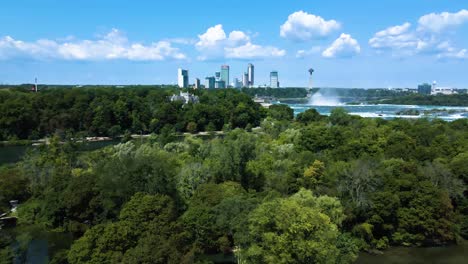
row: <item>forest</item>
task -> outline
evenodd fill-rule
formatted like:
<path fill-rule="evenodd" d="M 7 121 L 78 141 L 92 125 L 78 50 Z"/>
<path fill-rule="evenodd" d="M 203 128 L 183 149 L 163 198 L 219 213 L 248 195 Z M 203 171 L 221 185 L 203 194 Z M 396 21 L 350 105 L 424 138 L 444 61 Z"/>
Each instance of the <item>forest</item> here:
<path fill-rule="evenodd" d="M 375 103 L 399 104 L 406 105 L 424 105 L 447 106 L 468 106 L 468 93 L 462 93 L 464 94 L 442 95 L 443 94 L 435 95 L 429 95 L 413 94 L 405 96 L 376 101 Z"/>
<path fill-rule="evenodd" d="M 6 136 L 28 137 L 36 130 L 38 135 L 52 135 L 50 144 L 31 149 L 21 162 L 0 168 L 0 212 L 8 209 L 8 201 L 15 199 L 20 201 L 17 214 L 19 225 L 40 225 L 55 232 L 71 232 L 74 238 L 71 247 L 51 255 L 51 263 L 214 263 L 211 257 L 218 254 L 234 256 L 238 263 L 353 263 L 361 251 L 381 251 L 393 246 L 441 246 L 459 243 L 468 237 L 468 119 L 460 119 L 452 122 L 424 119 L 372 119 L 349 115 L 343 108 L 335 108 L 329 116 L 321 116 L 314 108 L 295 116 L 292 109 L 285 105 L 276 105 L 262 110 L 240 91 L 208 91 L 201 93 L 201 104 L 184 106 L 163 101 L 168 92 L 140 90 L 85 90 L 84 95 L 75 91 L 51 91 L 35 99 L 31 94 L 22 94 L 16 103 L 29 102 L 32 108 L 44 103 L 63 109 L 59 102 L 69 102 L 70 113 L 83 122 L 57 123 L 47 128 L 34 122 L 27 131 L 7 130 Z M 61 130 L 71 127 L 74 132 L 106 133 L 114 125 L 137 132 L 142 127 L 156 128 L 148 139 L 131 141 L 89 152 L 79 151 L 81 142 L 62 136 Z M 105 123 L 109 119 L 85 118 L 88 109 L 84 107 L 73 111 L 74 106 L 86 105 L 91 100 L 89 107 L 95 111 L 107 107 L 108 117 L 114 117 L 120 101 L 145 107 L 149 112 L 136 110 L 126 119 L 115 119 L 115 123 Z M 224 135 L 202 138 L 192 135 L 181 137 L 170 136 L 184 131 L 189 122 L 197 122 L 197 128 L 212 123 L 218 129 L 224 128 Z M 5 233 L 0 233 L 0 263 L 10 263 L 21 251 L 10 246 L 14 238 Z M 133 127 L 135 120 L 141 120 L 141 125 Z M 154 118 L 158 119 L 155 127 L 150 126 Z"/>
<path fill-rule="evenodd" d="M 304 98 L 306 97 L 308 92 L 307 89 L 303 88 L 242 88 L 241 90 L 242 92 L 247 94 L 252 97 L 257 96 L 265 96 L 283 99 L 286 98 Z M 318 89 L 313 89 L 316 90 Z"/>
<path fill-rule="evenodd" d="M 265 114 L 262 108 L 251 100 L 249 96 L 231 89 L 193 91 L 200 99 L 200 103 L 183 105 L 180 101 L 171 102 L 169 98 L 172 94 L 180 92 L 174 87 L 134 87 L 118 88 L 114 87 L 56 88 L 42 88 L 37 94 L 21 86 L 10 89 L 0 89 L 0 141 L 28 139 L 32 140 L 59 134 L 62 138 L 70 134 L 76 137 L 93 136 L 105 136 L 116 137 L 127 134 L 140 134 L 161 133 L 166 134 L 180 132 L 216 131 L 226 128 L 241 128 L 258 126 L 261 119 Z"/>

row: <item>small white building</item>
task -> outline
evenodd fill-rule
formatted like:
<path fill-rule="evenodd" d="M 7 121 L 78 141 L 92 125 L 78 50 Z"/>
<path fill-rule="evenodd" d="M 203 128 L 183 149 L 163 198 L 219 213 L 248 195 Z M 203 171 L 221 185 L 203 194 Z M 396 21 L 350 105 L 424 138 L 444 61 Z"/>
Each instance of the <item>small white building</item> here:
<path fill-rule="evenodd" d="M 431 91 L 431 95 L 435 95 L 439 94 L 448 95 L 456 94 L 457 92 L 454 88 L 444 87 L 439 87 L 432 90 Z"/>
<path fill-rule="evenodd" d="M 448 95 L 456 94 L 457 93 L 456 89 L 448 87 L 438 87 L 436 82 L 434 81 L 432 85 L 431 94 L 431 95 L 435 95 L 439 94 Z"/>
<path fill-rule="evenodd" d="M 179 94 L 180 95 L 175 94 L 170 97 L 171 102 L 176 101 L 181 101 L 185 104 L 192 103 L 198 103 L 199 101 L 199 97 L 191 94 L 187 92 L 185 93 L 181 91 Z"/>

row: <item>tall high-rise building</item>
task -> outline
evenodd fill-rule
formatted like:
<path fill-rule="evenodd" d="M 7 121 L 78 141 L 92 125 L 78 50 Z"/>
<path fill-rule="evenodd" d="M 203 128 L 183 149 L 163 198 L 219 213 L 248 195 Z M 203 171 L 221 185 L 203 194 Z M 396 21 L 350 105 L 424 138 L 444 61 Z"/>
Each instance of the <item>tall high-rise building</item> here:
<path fill-rule="evenodd" d="M 215 77 L 206 77 L 205 80 L 205 88 L 210 89 L 216 88 L 215 87 Z"/>
<path fill-rule="evenodd" d="M 419 94 L 423 94 L 430 95 L 431 94 L 432 86 L 429 84 L 425 83 L 418 86 L 418 92 Z"/>
<path fill-rule="evenodd" d="M 234 78 L 233 83 L 233 87 L 236 88 L 241 88 L 242 86 L 242 82 L 238 79 L 240 78 Z"/>
<path fill-rule="evenodd" d="M 229 65 L 222 65 L 221 68 L 220 76 L 220 80 L 224 81 L 226 85 L 226 87 L 229 83 L 229 69 L 230 69 Z"/>
<path fill-rule="evenodd" d="M 248 74 L 249 73 L 245 73 L 243 74 L 242 85 L 244 87 L 249 87 Z"/>
<path fill-rule="evenodd" d="M 248 65 L 248 71 L 247 69 L 248 75 L 248 83 L 249 87 L 253 87 L 254 85 L 254 65 L 250 63 Z"/>
<path fill-rule="evenodd" d="M 201 79 L 197 78 L 196 77 L 194 87 L 195 89 L 199 89 L 200 87 L 200 80 Z"/>
<path fill-rule="evenodd" d="M 219 72 L 215 72 L 215 77 L 217 81 L 220 80 L 221 73 Z"/>
<path fill-rule="evenodd" d="M 273 71 L 271 72 L 270 73 L 270 87 L 273 88 L 279 88 L 278 72 L 277 71 Z"/>
<path fill-rule="evenodd" d="M 217 80 L 219 81 L 215 81 L 215 88 L 219 89 L 224 88 L 226 88 L 226 83 L 222 80 Z"/>
<path fill-rule="evenodd" d="M 181 88 L 187 88 L 189 84 L 189 81 L 188 70 L 186 70 L 179 68 L 178 71 L 178 86 Z"/>

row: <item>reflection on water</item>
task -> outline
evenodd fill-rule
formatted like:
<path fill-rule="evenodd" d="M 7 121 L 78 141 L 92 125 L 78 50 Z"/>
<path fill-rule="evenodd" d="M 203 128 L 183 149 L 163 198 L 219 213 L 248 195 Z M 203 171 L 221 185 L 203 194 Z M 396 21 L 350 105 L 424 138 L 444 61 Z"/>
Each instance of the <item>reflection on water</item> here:
<path fill-rule="evenodd" d="M 0 165 L 7 164 L 15 163 L 21 160 L 21 159 L 29 148 L 35 148 L 30 145 L 26 146 L 22 145 L 18 145 L 16 146 L 0 146 Z M 88 142 L 80 146 L 80 151 L 90 151 L 94 150 L 111 145 L 115 145 L 121 142 L 117 140 L 111 141 L 104 141 Z"/>
<path fill-rule="evenodd" d="M 0 146 L 0 165 L 5 164 L 14 163 L 18 161 L 24 155 L 26 151 L 29 146 Z"/>
<path fill-rule="evenodd" d="M 372 255 L 365 253 L 361 253 L 356 263 L 361 264 L 372 264 L 376 263 L 383 264 L 420 264 L 437 263 L 451 264 L 468 263 L 468 246 L 465 241 L 465 244 L 461 245 L 442 247 L 416 248 L 397 247 L 386 250 L 383 255 Z"/>
<path fill-rule="evenodd" d="M 5 232 L 11 236 L 14 240 L 12 247 L 15 253 L 15 258 L 14 263 L 17 264 L 29 263 L 34 264 L 45 264 L 49 262 L 54 254 L 60 251 L 69 249 L 73 241 L 73 237 L 71 233 L 54 232 L 49 231 L 38 225 L 32 225 L 28 226 L 20 226 L 10 229 L 0 230 L 0 232 Z"/>

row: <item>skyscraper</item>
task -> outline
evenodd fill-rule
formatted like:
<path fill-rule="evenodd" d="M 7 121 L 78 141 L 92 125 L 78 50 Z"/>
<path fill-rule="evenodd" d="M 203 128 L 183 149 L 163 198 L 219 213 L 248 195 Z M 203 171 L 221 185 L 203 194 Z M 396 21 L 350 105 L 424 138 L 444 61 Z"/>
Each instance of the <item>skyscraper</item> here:
<path fill-rule="evenodd" d="M 273 71 L 271 72 L 270 73 L 270 87 L 273 88 L 279 88 L 278 73 L 277 71 Z"/>
<path fill-rule="evenodd" d="M 217 80 L 219 81 L 215 81 L 215 88 L 218 88 L 216 89 L 221 88 L 219 89 L 223 88 L 226 88 L 226 83 L 222 80 Z"/>
<path fill-rule="evenodd" d="M 194 87 L 195 89 L 199 89 L 200 87 L 200 80 L 201 79 L 197 78 L 196 77 Z"/>
<path fill-rule="evenodd" d="M 242 85 L 244 87 L 249 87 L 248 74 L 249 73 L 245 73 L 243 74 Z"/>
<path fill-rule="evenodd" d="M 205 88 L 210 89 L 216 88 L 215 87 L 215 77 L 206 77 L 205 80 Z"/>
<path fill-rule="evenodd" d="M 242 88 L 242 83 L 238 78 L 234 78 L 233 83 L 233 87 L 236 88 Z"/>
<path fill-rule="evenodd" d="M 178 71 L 178 86 L 181 88 L 187 88 L 189 83 L 189 81 L 188 70 L 186 70 L 179 68 Z"/>
<path fill-rule="evenodd" d="M 222 65 L 221 67 L 220 80 L 225 82 L 224 83 L 226 84 L 226 87 L 229 83 L 229 65 Z"/>
<path fill-rule="evenodd" d="M 248 83 L 249 87 L 253 87 L 254 85 L 254 65 L 250 63 L 248 65 L 248 71 L 247 69 L 248 75 Z"/>
<path fill-rule="evenodd" d="M 429 84 L 425 83 L 418 86 L 418 93 L 421 94 L 429 95 L 431 94 L 432 86 Z"/>
<path fill-rule="evenodd" d="M 215 77 L 217 81 L 220 80 L 221 73 L 219 72 L 215 72 Z"/>

